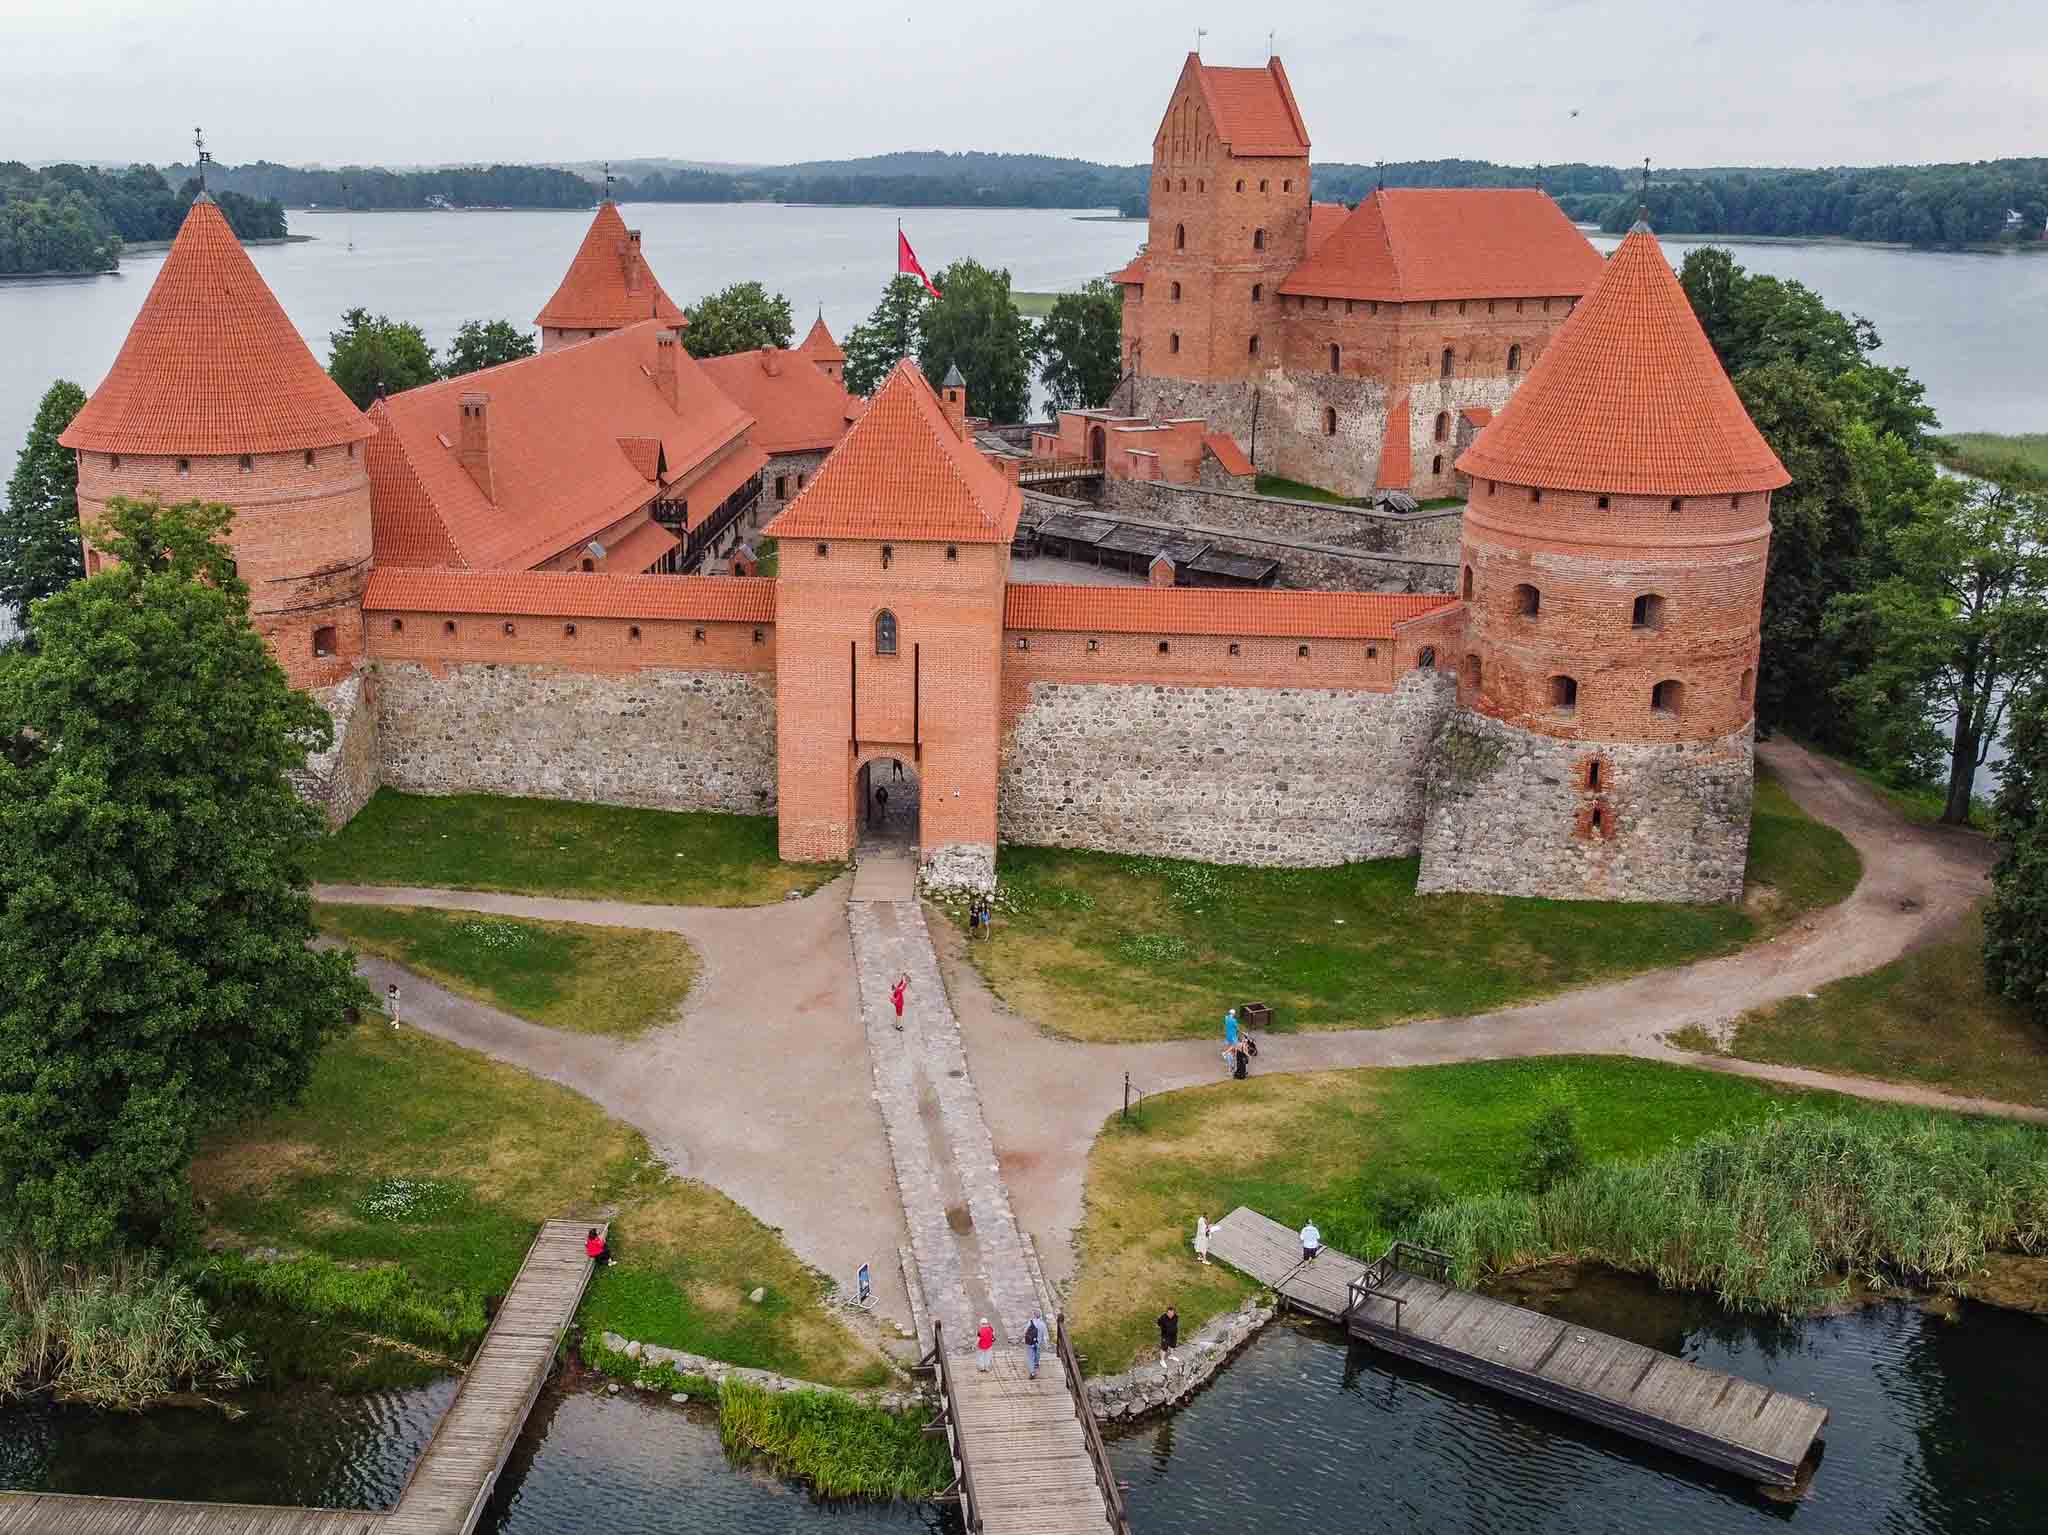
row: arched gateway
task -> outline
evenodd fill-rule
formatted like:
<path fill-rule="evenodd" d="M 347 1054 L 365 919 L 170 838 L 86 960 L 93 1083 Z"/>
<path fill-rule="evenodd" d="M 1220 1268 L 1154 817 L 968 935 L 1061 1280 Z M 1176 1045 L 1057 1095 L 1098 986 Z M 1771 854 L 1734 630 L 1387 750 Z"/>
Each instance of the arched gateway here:
<path fill-rule="evenodd" d="M 780 851 L 787 860 L 834 860 L 849 857 L 862 838 L 876 787 L 889 787 L 897 761 L 915 781 L 919 800 L 915 835 L 920 862 L 938 882 L 986 885 L 993 880 L 1000 722 L 1002 619 L 1009 544 L 1021 509 L 1021 492 L 979 453 L 912 363 L 901 363 L 818 475 L 767 529 L 780 546 L 777 604 L 777 727 Z"/>

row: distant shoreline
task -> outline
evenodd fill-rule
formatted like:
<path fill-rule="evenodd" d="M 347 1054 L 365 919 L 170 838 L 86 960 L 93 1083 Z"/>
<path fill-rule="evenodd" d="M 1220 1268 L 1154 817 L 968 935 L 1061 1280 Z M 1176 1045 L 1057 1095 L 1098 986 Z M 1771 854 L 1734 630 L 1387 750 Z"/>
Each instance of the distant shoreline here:
<path fill-rule="evenodd" d="M 1671 231 L 1659 229 L 1656 233 L 1660 241 L 1728 245 L 1837 246 L 1847 248 L 1881 250 L 1912 254 L 2021 254 L 2048 253 L 2048 240 L 1971 242 L 1960 245 L 1925 246 L 1902 242 L 1867 240 L 1841 235 L 1807 235 L 1725 234 Z M 1584 233 L 1619 240 L 1621 236 L 1604 230 L 1596 225 L 1581 223 L 1576 226 Z"/>
<path fill-rule="evenodd" d="M 315 241 L 320 237 L 301 234 L 289 234 L 281 237 L 268 237 L 240 240 L 243 247 L 271 246 Z M 123 242 L 123 253 L 167 251 L 174 242 L 170 240 Z"/>

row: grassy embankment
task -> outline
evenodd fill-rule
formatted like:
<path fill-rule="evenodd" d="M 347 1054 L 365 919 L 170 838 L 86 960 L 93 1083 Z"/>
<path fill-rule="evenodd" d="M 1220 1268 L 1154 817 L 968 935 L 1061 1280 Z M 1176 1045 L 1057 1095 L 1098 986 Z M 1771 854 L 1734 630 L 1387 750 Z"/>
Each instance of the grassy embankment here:
<path fill-rule="evenodd" d="M 722 1194 L 662 1171 L 641 1136 L 575 1093 L 459 1048 L 372 1019 L 329 1045 L 303 1102 L 208 1143 L 192 1172 L 212 1237 L 238 1249 L 264 1244 L 299 1256 L 280 1264 L 216 1258 L 201 1279 L 212 1296 L 256 1303 L 351 1333 L 369 1350 L 386 1338 L 433 1360 L 465 1357 L 485 1329 L 484 1298 L 504 1292 L 542 1219 L 610 1210 L 619 1263 L 596 1274 L 579 1316 L 587 1334 L 611 1330 L 648 1342 L 829 1384 L 868 1386 L 888 1378 L 887 1366 L 820 1305 L 827 1287 L 774 1233 Z M 319 1353 L 304 1373 L 328 1374 L 329 1357 Z"/>
<path fill-rule="evenodd" d="M 1811 997 L 1793 997 L 1742 1015 L 1724 1047 L 1697 1030 L 1680 1031 L 1673 1044 L 1741 1058 L 1923 1085 L 1945 1092 L 2048 1107 L 2048 1034 L 1986 987 L 1982 963 L 1982 912 L 1974 912 L 1954 930 L 1875 971 L 1826 985 Z"/>
<path fill-rule="evenodd" d="M 791 889 L 809 892 L 840 872 L 840 865 L 781 863 L 777 856 L 777 823 L 773 817 L 666 811 L 483 795 L 413 796 L 382 789 L 346 827 L 312 846 L 307 863 L 317 882 L 443 887 L 707 906 L 749 906 L 780 901 Z"/>
<path fill-rule="evenodd" d="M 1471 1014 L 1609 978 L 1730 952 L 1848 894 L 1861 864 L 1846 838 L 1802 813 L 1769 774 L 1760 770 L 1752 822 L 1748 901 L 1742 906 L 1628 905 L 1455 895 L 1417 896 L 1413 857 L 1315 869 L 1245 868 L 1044 848 L 1004 847 L 998 865 L 1004 898 L 991 943 L 971 945 L 971 958 L 998 996 L 1058 1034 L 1092 1040 L 1143 1040 L 1214 1034 L 1226 1004 L 1259 1001 L 1273 1007 L 1275 1031 L 1386 1026 L 1410 1019 Z"/>
<path fill-rule="evenodd" d="M 1095 1371 L 1119 1370 L 1157 1344 L 1152 1317 L 1172 1300 L 1188 1329 L 1243 1300 L 1256 1286 L 1221 1265 L 1198 1266 L 1189 1245 L 1195 1215 L 1217 1219 L 1241 1203 L 1292 1226 L 1312 1216 L 1338 1250 L 1376 1253 L 1392 1233 L 1450 1248 L 1466 1278 L 1562 1253 L 1717 1289 L 1737 1304 L 1799 1302 L 1844 1264 L 1890 1264 L 1952 1279 L 1975 1247 L 2048 1234 L 2048 1135 L 2033 1129 L 1888 1108 L 1638 1060 L 1571 1057 L 1422 1068 L 1257 1077 L 1147 1099 L 1140 1123 L 1110 1118 L 1089 1159 L 1078 1285 L 1072 1298 L 1078 1342 Z M 1589 1170 L 1541 1197 L 1520 1191 L 1530 1121 L 1559 1100 L 1575 1104 Z"/>
<path fill-rule="evenodd" d="M 1937 442 L 1936 452 L 1939 461 L 1952 470 L 2005 484 L 2016 489 L 2048 490 L 2048 433 L 2007 434 L 1981 433 L 1952 433 Z"/>
<path fill-rule="evenodd" d="M 1013 291 L 1011 297 L 1019 312 L 1024 318 L 1041 320 L 1049 316 L 1055 301 L 1062 295 L 1054 292 L 1037 292 Z"/>
<path fill-rule="evenodd" d="M 424 908 L 315 904 L 315 918 L 322 931 L 397 962 L 461 994 L 549 1027 L 629 1039 L 677 1015 L 699 968 L 696 954 L 681 934 L 499 917 Z"/>

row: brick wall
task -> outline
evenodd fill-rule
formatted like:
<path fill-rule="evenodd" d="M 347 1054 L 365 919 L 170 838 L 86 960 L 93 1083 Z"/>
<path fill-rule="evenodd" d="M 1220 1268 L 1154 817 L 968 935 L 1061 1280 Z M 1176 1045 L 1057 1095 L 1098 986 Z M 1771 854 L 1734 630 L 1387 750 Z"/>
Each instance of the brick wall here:
<path fill-rule="evenodd" d="M 1730 902 L 1742 899 L 1753 782 L 1752 738 L 1748 726 L 1714 740 L 1657 745 L 1563 741 L 1461 709 L 1439 734 L 1428 755 L 1420 892 L 1467 891 L 1550 898 L 1643 901 Z"/>

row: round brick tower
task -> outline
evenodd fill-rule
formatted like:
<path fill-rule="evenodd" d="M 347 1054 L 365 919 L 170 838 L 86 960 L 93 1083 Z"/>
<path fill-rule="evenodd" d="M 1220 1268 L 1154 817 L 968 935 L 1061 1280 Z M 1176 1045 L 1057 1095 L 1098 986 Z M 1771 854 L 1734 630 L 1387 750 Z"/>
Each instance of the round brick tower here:
<path fill-rule="evenodd" d="M 1752 773 L 1751 732 L 1772 492 L 1790 479 L 1743 409 L 1653 234 L 1639 222 L 1513 397 L 1457 464 L 1472 488 L 1463 526 L 1460 579 L 1468 632 L 1458 664 L 1461 712 L 1439 749 L 1424 848 L 1423 888 L 1608 899 L 1734 900 L 1741 897 Z"/>
<path fill-rule="evenodd" d="M 194 203 L 107 377 L 60 440 L 78 453 L 80 519 L 86 529 L 88 574 L 103 557 L 91 544 L 91 529 L 112 496 L 222 502 L 235 508 L 230 543 L 238 574 L 249 585 L 253 619 L 294 685 L 312 690 L 345 681 L 363 656 L 361 599 L 372 557 L 370 491 L 363 444 L 375 430 L 320 367 L 239 244 L 220 209 L 203 193 Z"/>

